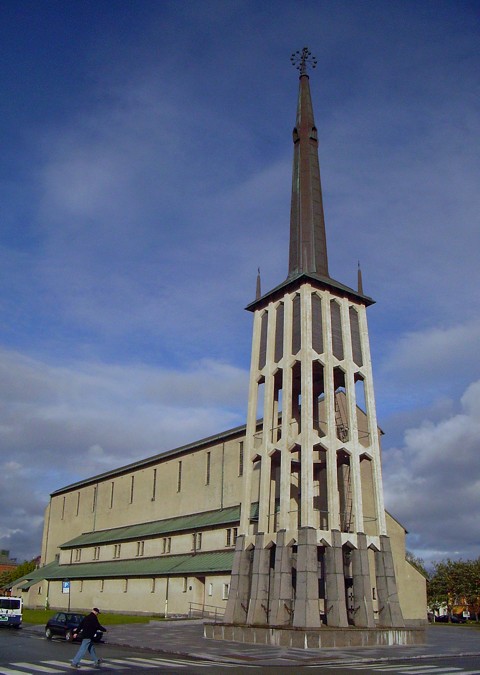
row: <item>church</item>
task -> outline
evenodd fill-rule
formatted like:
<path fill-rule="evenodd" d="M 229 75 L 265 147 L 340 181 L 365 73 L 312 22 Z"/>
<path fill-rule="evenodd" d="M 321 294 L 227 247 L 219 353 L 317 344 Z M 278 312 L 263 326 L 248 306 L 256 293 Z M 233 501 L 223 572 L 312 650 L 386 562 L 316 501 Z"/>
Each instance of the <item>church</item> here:
<path fill-rule="evenodd" d="M 252 351 L 246 424 L 61 488 L 52 493 L 45 515 L 40 568 L 18 581 L 11 592 L 23 597 L 25 606 L 85 610 L 98 605 L 104 611 L 172 615 L 208 616 L 230 625 L 290 626 L 296 629 L 422 626 L 426 621 L 426 579 L 406 560 L 405 528 L 384 508 L 379 425 L 377 421 L 366 310 L 374 301 L 364 293 L 360 270 L 356 290 L 330 277 L 318 155 L 318 141 L 307 69 L 316 63 L 306 48 L 291 57 L 300 74 L 293 146 L 289 265 L 286 279 L 264 295 L 258 278 L 255 300 L 246 307 L 253 315 Z"/>

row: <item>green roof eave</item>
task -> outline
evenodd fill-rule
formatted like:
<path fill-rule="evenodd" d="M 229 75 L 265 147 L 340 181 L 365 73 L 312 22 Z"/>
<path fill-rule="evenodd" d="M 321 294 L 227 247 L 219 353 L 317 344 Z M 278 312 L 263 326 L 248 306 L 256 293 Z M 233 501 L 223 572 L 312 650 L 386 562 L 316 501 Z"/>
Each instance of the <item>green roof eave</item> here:
<path fill-rule="evenodd" d="M 21 589 L 26 590 L 35 584 L 43 580 L 53 581 L 60 580 L 119 578 L 194 574 L 199 573 L 212 573 L 231 572 L 233 563 L 234 550 L 222 551 L 201 552 L 168 556 L 161 556 L 123 560 L 83 563 L 62 565 L 55 561 L 35 571 L 27 582 L 22 583 Z"/>
<path fill-rule="evenodd" d="M 109 543 L 120 541 L 134 540 L 170 534 L 177 531 L 189 531 L 230 524 L 239 522 L 240 516 L 240 505 L 224 509 L 166 519 L 105 530 L 84 533 L 60 545 L 60 549 L 65 549 Z"/>

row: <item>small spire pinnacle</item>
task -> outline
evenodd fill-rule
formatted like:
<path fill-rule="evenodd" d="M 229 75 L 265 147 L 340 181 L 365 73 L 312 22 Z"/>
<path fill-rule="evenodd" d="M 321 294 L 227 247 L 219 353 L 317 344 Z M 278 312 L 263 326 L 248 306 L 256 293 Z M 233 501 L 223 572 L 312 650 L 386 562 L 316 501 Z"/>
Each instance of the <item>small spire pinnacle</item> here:
<path fill-rule="evenodd" d="M 358 293 L 363 296 L 363 288 L 362 273 L 360 265 L 360 261 L 358 261 L 358 271 L 357 269 L 358 284 L 357 289 L 358 287 Z"/>
<path fill-rule="evenodd" d="M 261 297 L 261 283 L 260 272 L 260 268 L 259 266 L 257 274 L 256 287 L 256 300 L 260 299 Z"/>
<path fill-rule="evenodd" d="M 316 58 L 310 52 L 307 47 L 304 47 L 301 52 L 298 50 L 292 54 L 290 59 L 293 66 L 294 66 L 298 69 L 300 73 L 300 77 L 307 74 L 307 65 L 311 66 L 312 70 L 316 68 L 317 62 Z"/>

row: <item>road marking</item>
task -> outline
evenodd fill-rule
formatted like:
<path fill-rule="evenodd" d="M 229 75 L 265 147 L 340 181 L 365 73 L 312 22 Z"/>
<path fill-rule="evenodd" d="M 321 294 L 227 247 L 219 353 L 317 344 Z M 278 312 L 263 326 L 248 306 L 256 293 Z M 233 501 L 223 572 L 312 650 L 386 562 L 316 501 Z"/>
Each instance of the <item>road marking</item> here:
<path fill-rule="evenodd" d="M 31 663 L 25 662 L 16 662 L 11 665 L 17 667 L 24 668 L 28 669 L 33 667 L 36 672 L 51 673 L 55 673 L 62 672 L 57 669 L 55 669 L 37 664 L 32 665 Z"/>

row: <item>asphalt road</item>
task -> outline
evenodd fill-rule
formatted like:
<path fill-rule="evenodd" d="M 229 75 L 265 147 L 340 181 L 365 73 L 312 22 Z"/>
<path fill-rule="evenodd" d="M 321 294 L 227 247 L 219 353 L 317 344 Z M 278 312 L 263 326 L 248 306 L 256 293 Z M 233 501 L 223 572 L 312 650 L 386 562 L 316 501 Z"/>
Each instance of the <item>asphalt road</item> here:
<path fill-rule="evenodd" d="M 81 672 L 102 672 L 120 675 L 130 673 L 164 673 L 168 675 L 201 675 L 237 674 L 254 672 L 269 675 L 294 675 L 316 673 L 327 675 L 397 675 L 480 675 L 480 657 L 476 656 L 428 656 L 411 659 L 393 659 L 362 660 L 346 663 L 341 660 L 317 665 L 275 666 L 235 665 L 227 662 L 215 661 L 152 651 L 102 643 L 96 646 L 98 655 L 103 661 L 102 671 L 96 671 L 88 661 L 82 661 Z M 15 630 L 2 628 L 0 632 L 0 675 L 59 675 L 72 672 L 70 662 L 79 646 L 60 639 L 47 641 L 42 634 L 24 630 Z"/>

